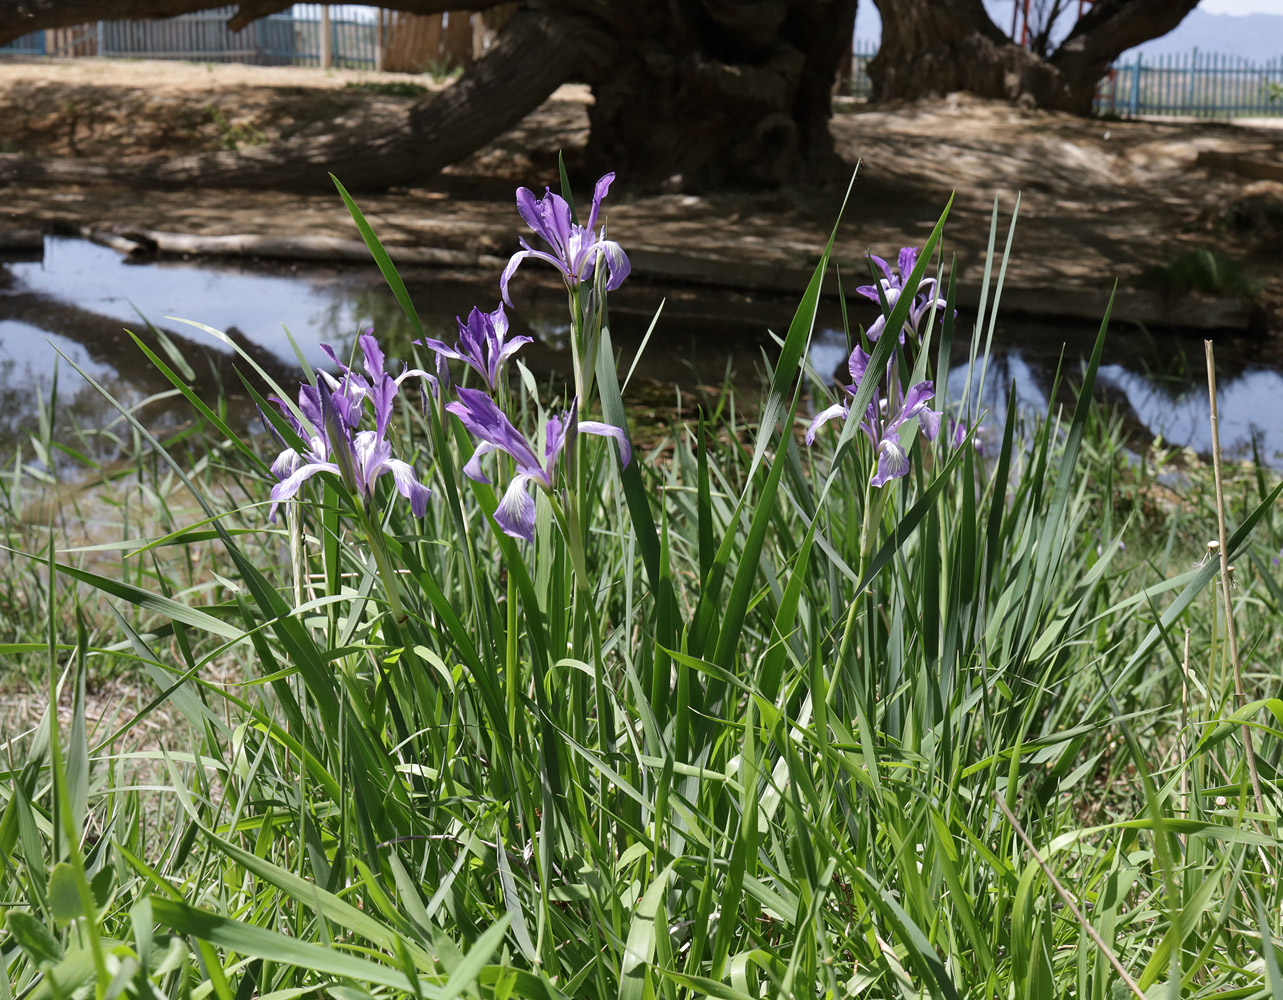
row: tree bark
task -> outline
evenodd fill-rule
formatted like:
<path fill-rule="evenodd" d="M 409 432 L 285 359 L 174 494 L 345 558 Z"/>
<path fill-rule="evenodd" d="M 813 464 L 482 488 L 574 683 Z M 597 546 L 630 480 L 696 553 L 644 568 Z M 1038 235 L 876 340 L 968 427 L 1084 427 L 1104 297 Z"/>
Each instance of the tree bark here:
<path fill-rule="evenodd" d="M 595 101 L 589 111 L 591 128 L 588 156 L 594 167 L 615 169 L 644 183 L 665 183 L 684 190 L 726 185 L 769 188 L 831 163 L 835 157 L 828 128 L 832 86 L 845 48 L 850 46 L 856 0 L 684 0 L 679 4 L 610 4 L 617 18 L 610 37 L 624 42 L 613 47 L 606 72 L 592 81 Z"/>
<path fill-rule="evenodd" d="M 1029 100 L 1037 106 L 1088 115 L 1098 82 L 1112 61 L 1125 50 L 1171 31 L 1194 7 L 1198 0 L 1098 0 L 1051 55 L 1045 59 L 1012 42 L 990 19 L 981 0 L 874 0 L 883 18 L 883 36 L 879 53 L 869 66 L 874 100 L 915 99 L 962 90 L 986 97 Z"/>

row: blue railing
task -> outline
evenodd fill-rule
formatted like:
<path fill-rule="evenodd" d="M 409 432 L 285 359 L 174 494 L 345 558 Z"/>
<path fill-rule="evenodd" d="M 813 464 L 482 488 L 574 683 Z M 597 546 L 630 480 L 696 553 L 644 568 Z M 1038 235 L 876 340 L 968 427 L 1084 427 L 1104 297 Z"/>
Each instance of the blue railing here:
<path fill-rule="evenodd" d="M 46 55 L 45 31 L 38 31 L 21 37 L 9 43 L 0 47 L 0 55 Z"/>
<path fill-rule="evenodd" d="M 1170 115 L 1215 118 L 1264 116 L 1283 116 L 1283 56 L 1260 63 L 1224 54 L 1200 52 L 1196 49 L 1189 53 L 1145 57 L 1140 55 L 1116 64 L 1100 85 L 1095 104 L 1096 112 L 1129 115 Z"/>
<path fill-rule="evenodd" d="M 92 54 L 107 57 L 170 59 L 284 65 L 320 65 L 323 57 L 321 4 L 296 4 L 290 11 L 262 18 L 238 33 L 228 30 L 227 21 L 237 8 L 230 6 L 160 20 L 138 21 L 104 21 L 78 28 L 78 39 L 89 41 Z M 373 68 L 377 63 L 378 25 L 375 9 L 364 5 L 331 4 L 329 23 L 331 63 L 338 68 Z M 37 31 L 0 48 L 0 55 L 60 55 L 52 35 Z"/>

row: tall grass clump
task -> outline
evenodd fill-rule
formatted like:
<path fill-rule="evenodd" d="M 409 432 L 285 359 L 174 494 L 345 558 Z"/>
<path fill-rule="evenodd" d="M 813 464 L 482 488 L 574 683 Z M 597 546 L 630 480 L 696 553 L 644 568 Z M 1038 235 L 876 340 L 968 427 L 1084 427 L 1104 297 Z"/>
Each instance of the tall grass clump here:
<path fill-rule="evenodd" d="M 882 319 L 850 336 L 849 385 L 807 410 L 808 343 L 831 262 L 831 239 L 779 345 L 755 419 L 700 419 L 643 454 L 633 448 L 607 303 L 630 267 L 598 216 L 609 174 L 582 215 L 565 195 L 518 192 L 519 213 L 543 244 L 522 246 L 500 278 L 503 301 L 519 267 L 553 266 L 565 279 L 574 375 L 563 395 L 543 392 L 522 365 L 503 304 L 483 303 L 445 340 L 426 332 L 387 254 L 347 193 L 339 190 L 418 338 L 395 365 L 372 333 L 295 388 L 275 385 L 247 358 L 245 384 L 280 442 L 274 461 L 261 456 L 141 337 L 138 347 L 207 421 L 252 501 L 227 503 L 125 409 L 124 419 L 201 511 L 159 534 L 117 540 L 118 566 L 94 566 L 52 544 L 23 555 L 46 590 L 43 652 L 49 710 L 32 730 L 8 733 L 0 828 L 5 998 L 487 997 L 598 998 L 1271 996 L 1283 989 L 1275 941 L 1283 934 L 1277 806 L 1283 708 L 1273 689 L 1280 648 L 1277 485 L 1262 468 L 1226 475 L 1227 552 L 1236 567 L 1228 607 L 1216 597 L 1210 474 L 1194 463 L 1173 489 L 1161 453 L 1134 456 L 1091 396 L 1109 317 L 1085 366 L 1065 369 L 1075 404 L 1032 416 L 1010 405 L 1000 426 L 979 410 L 1004 268 L 987 273 L 966 388 L 954 399 L 942 387 L 955 336 L 954 275 L 941 273 L 943 216 L 923 248 L 860 263 Z M 85 710 L 87 686 L 103 671 L 131 669 L 150 694 L 132 716 L 95 730 Z M 197 536 L 218 556 L 181 590 L 161 566 Z M 1262 798 L 1256 799 L 1243 749 L 1252 728 Z M 1241 662 L 1232 663 L 1224 636 L 1233 614 Z M 164 712 L 165 732 L 134 738 Z M 1254 700 L 1236 701 L 1236 671 Z"/>

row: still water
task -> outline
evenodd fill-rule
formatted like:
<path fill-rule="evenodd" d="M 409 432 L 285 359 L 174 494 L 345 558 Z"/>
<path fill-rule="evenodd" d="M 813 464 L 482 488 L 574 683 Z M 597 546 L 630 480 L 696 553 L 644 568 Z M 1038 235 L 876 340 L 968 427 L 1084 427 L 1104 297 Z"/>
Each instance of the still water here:
<path fill-rule="evenodd" d="M 205 332 L 166 317 L 185 317 L 227 332 L 282 384 L 293 384 L 298 368 L 290 335 L 311 365 L 325 362 L 318 345 L 331 342 L 342 354 L 360 329 L 374 325 L 393 355 L 408 355 L 409 327 L 374 266 L 289 266 L 177 260 L 128 262 L 109 249 L 75 239 L 47 238 L 42 261 L 0 264 L 0 466 L 7 466 L 16 450 L 30 462 L 29 438 L 38 426 L 38 398 L 48 399 L 57 373 L 56 437 L 80 451 L 109 459 L 128 433 L 112 407 L 73 369 L 78 368 L 133 407 L 147 426 L 162 432 L 179 428 L 189 419 L 186 407 L 123 330 L 146 333 L 146 320 L 165 331 L 212 400 L 222 390 L 233 421 L 253 426 L 253 412 L 233 367 L 233 351 Z M 786 330 L 795 302 L 781 297 L 647 284 L 639 274 L 612 297 L 613 333 L 627 368 L 662 300 L 665 308 L 628 390 L 647 412 L 685 410 L 715 394 L 728 377 L 750 395 L 770 342 L 767 329 Z M 1099 377 L 1101 394 L 1118 409 L 1137 445 L 1156 436 L 1206 453 L 1209 439 L 1202 340 L 1119 327 L 1113 329 Z M 1283 469 L 1283 359 L 1277 347 L 1230 339 L 1217 344 L 1222 446 L 1234 454 L 1249 455 L 1254 442 L 1267 463 Z M 1001 320 L 983 390 L 990 424 L 998 426 L 1012 380 L 1021 405 L 1044 411 L 1063 349 L 1066 373 L 1074 377 L 1094 338 L 1094 329 Z M 569 369 L 563 296 L 555 283 L 538 281 L 531 266 L 514 283 L 513 327 L 537 338 L 521 355 L 538 378 L 554 377 Z M 453 341 L 454 317 L 476 304 L 489 311 L 497 302 L 497 275 L 437 273 L 406 280 L 426 328 Z M 821 316 L 810 360 L 823 375 L 841 369 L 847 352 L 837 304 L 829 303 Z M 965 344 L 959 344 L 949 376 L 950 392 L 957 397 L 966 379 Z M 859 300 L 851 303 L 853 322 L 871 322 L 874 307 Z M 970 327 L 966 315 L 959 317 L 959 336 Z"/>

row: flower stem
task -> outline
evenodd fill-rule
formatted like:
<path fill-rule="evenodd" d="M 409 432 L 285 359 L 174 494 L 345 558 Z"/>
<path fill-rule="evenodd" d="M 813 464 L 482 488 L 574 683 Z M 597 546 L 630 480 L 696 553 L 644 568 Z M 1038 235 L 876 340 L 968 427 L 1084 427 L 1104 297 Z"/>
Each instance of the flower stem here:
<path fill-rule="evenodd" d="M 397 623 L 404 621 L 406 617 L 400 598 L 396 575 L 393 569 L 381 527 L 376 525 L 365 506 L 361 505 L 360 512 L 361 520 L 387 594 L 390 608 Z"/>

